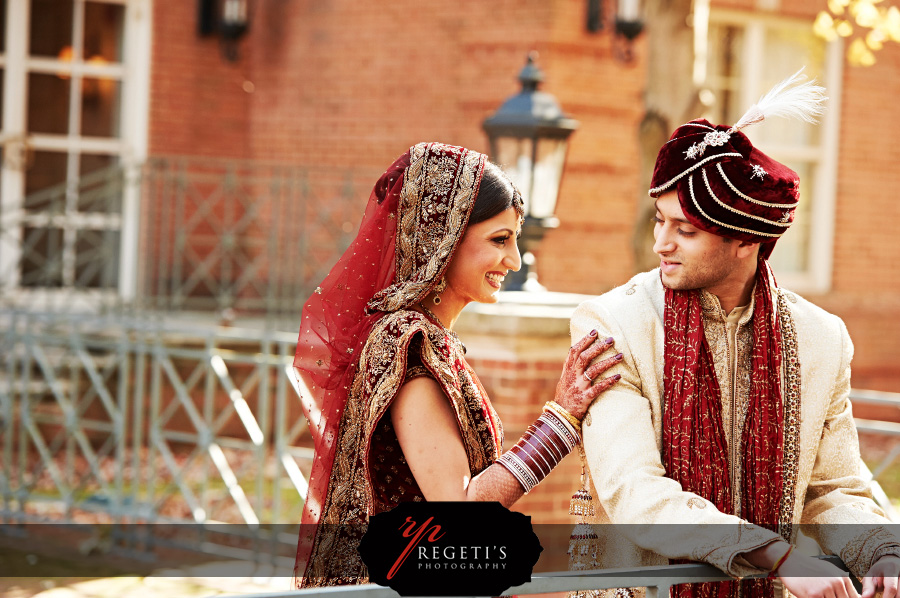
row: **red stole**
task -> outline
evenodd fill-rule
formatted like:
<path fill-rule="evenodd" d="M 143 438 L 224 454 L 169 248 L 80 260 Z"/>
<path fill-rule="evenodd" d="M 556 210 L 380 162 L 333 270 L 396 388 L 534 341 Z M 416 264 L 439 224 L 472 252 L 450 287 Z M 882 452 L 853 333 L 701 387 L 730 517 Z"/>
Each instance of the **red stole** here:
<path fill-rule="evenodd" d="M 665 341 L 663 441 L 663 462 L 667 476 L 679 482 L 684 490 L 695 493 L 710 501 L 723 513 L 734 514 L 731 478 L 728 457 L 728 446 L 722 418 L 721 395 L 713 360 L 704 332 L 699 290 L 682 291 L 666 289 L 664 318 Z M 775 317 L 771 290 L 761 268 L 761 277 L 754 290 L 753 339 L 748 412 L 737 445 L 735 457 L 742 465 L 743 473 L 739 487 L 741 515 L 744 520 L 776 531 L 783 487 L 784 413 L 781 385 L 781 333 Z M 734 582 L 676 585 L 673 596 L 680 598 L 731 598 L 738 595 L 738 584 Z M 772 582 L 764 579 L 740 582 L 742 597 L 772 597 L 774 593 Z"/>

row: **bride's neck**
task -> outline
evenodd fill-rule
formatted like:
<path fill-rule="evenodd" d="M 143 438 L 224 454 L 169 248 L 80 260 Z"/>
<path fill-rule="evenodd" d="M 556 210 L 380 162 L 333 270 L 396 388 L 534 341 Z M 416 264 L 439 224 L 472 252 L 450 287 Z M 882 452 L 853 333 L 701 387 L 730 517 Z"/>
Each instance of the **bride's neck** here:
<path fill-rule="evenodd" d="M 452 330 L 454 325 L 460 314 L 465 304 L 458 301 L 454 301 L 450 298 L 442 297 L 440 303 L 437 304 L 433 302 L 434 296 L 430 294 L 426 299 L 422 301 L 419 305 L 436 317 L 441 325 L 448 330 Z"/>

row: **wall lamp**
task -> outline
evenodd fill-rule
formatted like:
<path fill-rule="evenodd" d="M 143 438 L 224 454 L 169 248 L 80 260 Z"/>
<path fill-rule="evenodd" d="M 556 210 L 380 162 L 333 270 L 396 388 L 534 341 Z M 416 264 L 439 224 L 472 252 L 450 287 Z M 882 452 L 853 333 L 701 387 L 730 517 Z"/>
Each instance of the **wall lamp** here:
<path fill-rule="evenodd" d="M 644 30 L 644 22 L 641 16 L 641 9 L 640 0 L 617 0 L 613 26 L 614 30 L 614 50 L 616 57 L 625 62 L 631 62 L 633 58 L 632 46 L 634 39 Z M 603 0 L 587 0 L 586 27 L 588 32 L 595 33 L 604 29 L 604 17 Z"/>
<path fill-rule="evenodd" d="M 223 53 L 226 59 L 233 62 L 239 60 L 238 42 L 249 30 L 249 0 L 198 0 L 198 35 L 206 37 L 218 34 L 221 40 Z"/>

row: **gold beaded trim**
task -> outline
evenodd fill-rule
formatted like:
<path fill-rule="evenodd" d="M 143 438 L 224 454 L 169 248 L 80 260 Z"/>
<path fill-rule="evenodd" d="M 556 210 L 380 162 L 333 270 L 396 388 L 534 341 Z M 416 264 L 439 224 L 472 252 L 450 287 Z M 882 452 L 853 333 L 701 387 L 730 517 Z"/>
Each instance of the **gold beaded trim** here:
<path fill-rule="evenodd" d="M 574 427 L 576 431 L 580 432 L 581 428 L 581 421 L 579 420 L 567 410 L 556 402 L 552 400 L 545 403 L 543 410 L 544 412 L 551 411 L 564 418 Z"/>
<path fill-rule="evenodd" d="M 796 330 L 785 298 L 786 292 L 777 291 L 777 309 L 782 338 L 782 355 L 784 366 L 785 391 L 783 395 L 785 415 L 783 456 L 783 490 L 779 510 L 779 533 L 786 541 L 790 541 L 793 528 L 793 515 L 795 499 L 795 491 L 799 466 L 800 418 L 801 375 Z"/>

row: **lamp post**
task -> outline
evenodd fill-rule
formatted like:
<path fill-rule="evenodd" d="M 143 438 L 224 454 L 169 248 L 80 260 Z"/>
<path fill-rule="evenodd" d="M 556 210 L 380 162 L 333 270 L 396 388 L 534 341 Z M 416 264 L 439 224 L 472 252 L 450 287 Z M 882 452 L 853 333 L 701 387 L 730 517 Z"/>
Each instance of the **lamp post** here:
<path fill-rule="evenodd" d="M 536 52 L 528 54 L 526 65 L 518 75 L 523 90 L 505 101 L 497 111 L 482 123 L 489 140 L 491 158 L 507 173 L 522 193 L 525 212 L 521 242 L 523 266 L 520 270 L 507 276 L 505 290 L 541 291 L 545 288 L 538 283 L 532 250 L 541 242 L 547 230 L 558 227 L 559 221 L 554 215 L 563 170 L 565 163 L 569 136 L 580 124 L 564 114 L 554 96 L 536 89 L 543 80 L 543 73 L 535 64 Z"/>

